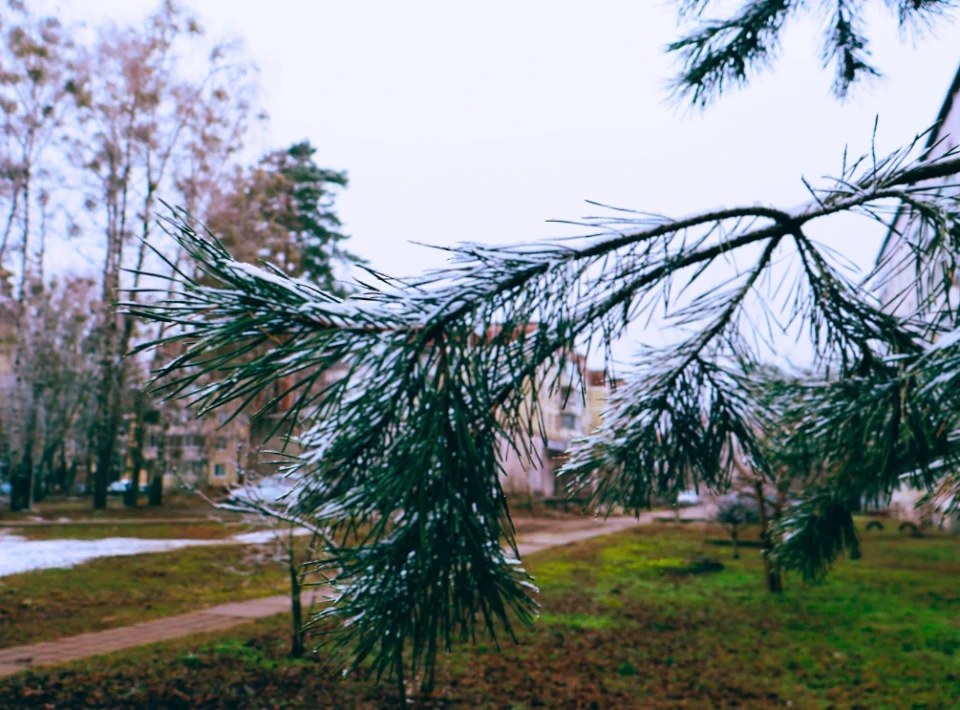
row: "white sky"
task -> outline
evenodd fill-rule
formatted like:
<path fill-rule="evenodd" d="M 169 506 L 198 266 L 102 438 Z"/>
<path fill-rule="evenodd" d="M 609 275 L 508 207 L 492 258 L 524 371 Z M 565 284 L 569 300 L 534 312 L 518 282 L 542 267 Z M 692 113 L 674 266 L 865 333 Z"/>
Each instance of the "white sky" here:
<path fill-rule="evenodd" d="M 901 41 L 894 21 L 886 14 L 870 15 L 874 58 L 887 76 L 841 106 L 828 93 L 833 74 L 819 70 L 819 34 L 812 20 L 788 34 L 780 63 L 744 93 L 730 94 L 702 115 L 689 116 L 667 104 L 664 86 L 672 71 L 662 46 L 679 34 L 672 3 L 661 0 L 524 0 L 459 3 L 446 0 L 400 2 L 352 0 L 195 0 L 192 4 L 211 33 L 243 36 L 249 53 L 261 68 L 271 125 L 257 152 L 307 138 L 317 147 L 320 165 L 348 169 L 352 184 L 340 199 L 340 212 L 352 237 L 350 248 L 387 274 L 407 275 L 441 263 L 442 255 L 408 244 L 410 240 L 444 245 L 463 240 L 504 243 L 567 233 L 545 218 L 576 218 L 596 212 L 584 199 L 679 216 L 706 208 L 758 202 L 790 207 L 807 200 L 800 176 L 812 179 L 838 170 L 845 143 L 857 154 L 868 149 L 874 117 L 880 115 L 879 149 L 883 152 L 896 147 L 933 122 L 960 59 L 960 27 L 947 25 L 917 47 Z M 156 0 L 50 0 L 88 22 L 136 20 L 156 6 Z M 843 219 L 821 233 L 857 263 L 870 266 L 882 235 L 867 223 Z"/>

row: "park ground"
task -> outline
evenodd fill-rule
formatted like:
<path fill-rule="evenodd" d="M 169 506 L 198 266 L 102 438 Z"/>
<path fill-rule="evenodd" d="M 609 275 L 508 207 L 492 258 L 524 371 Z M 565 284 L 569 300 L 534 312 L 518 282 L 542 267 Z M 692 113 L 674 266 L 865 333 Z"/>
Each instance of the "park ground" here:
<path fill-rule="evenodd" d="M 433 697 L 419 702 L 420 707 L 573 708 L 959 708 L 960 697 L 960 540 L 933 534 L 918 538 L 899 534 L 892 525 L 865 534 L 861 561 L 841 560 L 825 583 L 809 586 L 791 577 L 782 596 L 768 595 L 760 582 L 761 559 L 756 548 L 744 549 L 742 560 L 733 561 L 721 528 L 655 523 L 529 555 L 525 562 L 538 581 L 543 614 L 533 628 L 503 642 L 500 653 L 489 639 L 474 647 L 458 647 L 442 660 Z M 393 683 L 377 685 L 359 676 L 343 678 L 322 650 L 301 661 L 287 658 L 289 617 L 281 615 L 213 634 L 197 636 L 54 667 L 33 670 L 0 680 L 0 708 L 387 708 L 401 707 Z M 95 560 L 71 570 L 44 570 L 0 579 L 0 646 L 10 646 L 160 617 L 222 602 L 282 592 L 280 570 L 252 566 L 242 547 L 202 547 L 138 557 Z M 704 557 L 721 561 L 724 568 L 702 564 Z M 526 523 L 541 528 L 543 519 Z"/>

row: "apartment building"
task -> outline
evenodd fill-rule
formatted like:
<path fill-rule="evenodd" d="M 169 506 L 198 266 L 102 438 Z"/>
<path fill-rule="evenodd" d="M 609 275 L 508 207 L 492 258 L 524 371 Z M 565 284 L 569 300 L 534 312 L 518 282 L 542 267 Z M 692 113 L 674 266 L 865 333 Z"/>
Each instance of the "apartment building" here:
<path fill-rule="evenodd" d="M 557 473 L 574 441 L 597 430 L 600 426 L 609 391 L 603 372 L 588 369 L 585 358 L 578 354 L 567 362 L 562 372 L 552 372 L 546 377 L 538 391 L 530 395 L 536 398 L 543 423 L 542 436 L 534 441 L 535 455 L 532 461 L 524 461 L 510 445 L 504 444 L 505 460 L 501 485 L 508 495 L 531 497 L 551 497 L 563 495 L 563 482 L 558 480 Z"/>

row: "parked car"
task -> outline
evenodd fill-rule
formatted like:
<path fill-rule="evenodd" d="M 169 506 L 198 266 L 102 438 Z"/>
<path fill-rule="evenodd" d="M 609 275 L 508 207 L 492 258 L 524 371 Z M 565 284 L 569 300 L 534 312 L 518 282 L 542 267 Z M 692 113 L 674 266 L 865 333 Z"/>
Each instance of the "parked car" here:
<path fill-rule="evenodd" d="M 122 494 L 126 492 L 131 483 L 129 480 L 119 480 L 111 483 L 108 487 L 108 494 Z M 139 487 L 140 493 L 149 493 L 149 483 L 141 483 Z"/>
<path fill-rule="evenodd" d="M 121 494 L 125 493 L 128 487 L 129 481 L 118 480 L 110 483 L 107 490 L 109 494 Z"/>
<path fill-rule="evenodd" d="M 698 505 L 701 501 L 699 494 L 693 490 L 687 490 L 678 494 L 676 502 L 677 506 L 682 507 L 688 507 Z"/>
<path fill-rule="evenodd" d="M 746 493 L 734 491 L 718 498 L 717 503 L 721 508 L 740 507 L 755 515 L 759 515 L 759 511 L 756 496 L 750 493 Z M 765 506 L 768 516 L 772 516 L 777 506 L 777 496 L 774 494 L 767 494 L 764 499 L 766 504 Z M 783 506 L 785 510 L 799 505 L 801 501 L 795 498 L 789 498 L 783 501 Z"/>

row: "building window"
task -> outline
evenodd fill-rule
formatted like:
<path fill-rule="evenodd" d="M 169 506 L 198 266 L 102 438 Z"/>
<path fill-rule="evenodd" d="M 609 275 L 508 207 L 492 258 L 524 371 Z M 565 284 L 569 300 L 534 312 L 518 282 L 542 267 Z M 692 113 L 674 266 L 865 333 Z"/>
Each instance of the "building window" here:
<path fill-rule="evenodd" d="M 559 415 L 560 429 L 577 429 L 579 419 L 575 414 L 563 413 Z"/>
<path fill-rule="evenodd" d="M 227 450 L 227 437 L 218 437 L 216 440 L 216 450 Z"/>
<path fill-rule="evenodd" d="M 218 463 L 214 465 L 214 470 L 213 474 L 214 478 L 222 479 L 226 477 L 226 473 L 225 464 Z"/>

